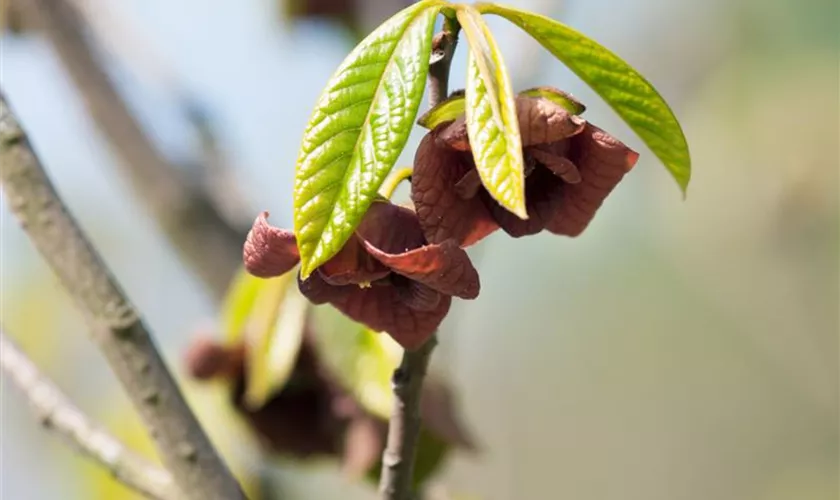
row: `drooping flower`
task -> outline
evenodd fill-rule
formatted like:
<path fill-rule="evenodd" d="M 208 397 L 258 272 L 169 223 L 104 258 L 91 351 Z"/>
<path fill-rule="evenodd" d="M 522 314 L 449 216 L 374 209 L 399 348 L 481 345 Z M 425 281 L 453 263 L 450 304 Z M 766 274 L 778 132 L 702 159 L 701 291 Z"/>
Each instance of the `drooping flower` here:
<path fill-rule="evenodd" d="M 378 199 L 373 203 L 352 237 L 336 255 L 299 284 L 301 292 L 312 302 L 317 304 L 330 303 L 344 314 L 376 331 L 386 331 L 407 350 L 417 348 L 432 335 L 448 312 L 453 296 L 468 299 L 477 297 L 480 286 L 478 274 L 468 256 L 455 240 L 444 240 L 434 244 L 428 244 L 415 211 Z M 278 276 L 290 271 L 300 261 L 294 233 L 270 226 L 265 212 L 256 219 L 246 241 L 243 255 L 246 268 L 250 273 L 260 277 Z"/>
<path fill-rule="evenodd" d="M 343 471 L 350 477 L 359 477 L 376 469 L 384 448 L 388 422 L 366 410 L 323 360 L 316 346 L 315 331 L 307 328 L 289 380 L 259 408 L 250 407 L 245 401 L 247 343 L 223 344 L 210 337 L 201 336 L 192 341 L 183 360 L 187 371 L 192 378 L 202 381 L 217 380 L 227 382 L 230 401 L 267 452 L 301 459 L 331 457 L 341 458 Z M 441 380 L 433 377 L 424 384 L 420 410 L 424 428 L 429 434 L 425 446 L 441 447 L 437 442 L 467 451 L 474 451 L 476 446 L 469 430 L 460 417 L 456 399 L 450 387 Z M 433 464 L 427 464 L 425 475 L 431 474 L 442 462 L 436 459 Z"/>
<path fill-rule="evenodd" d="M 554 92 L 568 102 L 571 96 L 555 89 L 541 89 L 542 95 L 523 93 L 517 96 L 516 103 L 525 163 L 525 194 L 528 219 L 524 220 L 509 212 L 496 202 L 482 184 L 471 153 L 464 115 L 438 125 L 424 137 L 416 153 L 412 178 L 412 198 L 426 238 L 432 243 L 454 239 L 463 247 L 474 244 L 500 227 L 514 238 L 534 234 L 545 229 L 558 235 L 577 236 L 586 228 L 605 199 L 623 177 L 637 162 L 638 154 L 604 131 L 588 122 L 545 94 Z"/>

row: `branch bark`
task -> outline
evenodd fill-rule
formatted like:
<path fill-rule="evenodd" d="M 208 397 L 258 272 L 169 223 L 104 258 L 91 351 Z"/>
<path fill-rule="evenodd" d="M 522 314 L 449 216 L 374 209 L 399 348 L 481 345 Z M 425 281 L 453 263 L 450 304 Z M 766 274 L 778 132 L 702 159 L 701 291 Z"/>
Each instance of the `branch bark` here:
<path fill-rule="evenodd" d="M 117 480 L 149 498 L 163 500 L 175 500 L 180 497 L 176 491 L 171 475 L 165 470 L 130 450 L 121 442 L 92 421 L 78 408 L 53 384 L 0 328 L 0 369 L 19 389 L 27 399 L 38 421 L 47 429 L 55 432 L 78 451 L 110 471 Z"/>
<path fill-rule="evenodd" d="M 395 370 L 392 381 L 395 399 L 389 423 L 386 446 L 382 460 L 382 469 L 380 481 L 380 496 L 386 500 L 408 500 L 412 498 L 414 466 L 421 425 L 420 402 L 423 382 L 425 378 L 432 352 L 438 340 L 434 336 L 416 351 L 405 351 L 400 366 Z"/>
<path fill-rule="evenodd" d="M 137 409 L 158 450 L 164 465 L 170 472 L 178 488 L 186 499 L 205 500 L 211 499 L 226 500 L 244 498 L 239 485 L 218 455 L 184 399 L 175 381 L 167 368 L 138 312 L 130 302 L 62 202 L 0 91 L 0 177 L 11 213 L 15 214 L 37 249 L 56 273 L 64 287 L 75 300 L 90 324 L 93 338 Z"/>
<path fill-rule="evenodd" d="M 173 244 L 182 259 L 208 286 L 210 292 L 217 301 L 223 296 L 233 274 L 241 263 L 242 246 L 246 235 L 246 229 L 232 227 L 210 197 L 197 183 L 191 183 L 184 173 L 165 159 L 150 141 L 101 66 L 85 32 L 82 16 L 68 0 L 18 0 L 15 5 L 21 12 L 26 23 L 42 30 L 53 46 L 68 74 L 76 86 L 96 126 L 113 148 L 135 193 L 145 204 L 151 215 Z"/>
<path fill-rule="evenodd" d="M 437 339 L 434 335 L 425 344 L 415 351 L 405 351 L 400 365 L 394 373 L 392 380 L 394 395 L 394 404 L 391 413 L 385 450 L 383 454 L 380 482 L 380 495 L 383 500 L 410 500 L 413 495 L 413 485 L 414 467 L 421 425 L 420 404 L 423 383 L 427 372 L 432 352 L 437 344 Z M 434 107 L 447 97 L 449 75 L 452 58 L 456 47 L 459 28 L 456 21 L 446 18 L 441 32 L 434 36 L 429 71 L 429 107 Z"/>

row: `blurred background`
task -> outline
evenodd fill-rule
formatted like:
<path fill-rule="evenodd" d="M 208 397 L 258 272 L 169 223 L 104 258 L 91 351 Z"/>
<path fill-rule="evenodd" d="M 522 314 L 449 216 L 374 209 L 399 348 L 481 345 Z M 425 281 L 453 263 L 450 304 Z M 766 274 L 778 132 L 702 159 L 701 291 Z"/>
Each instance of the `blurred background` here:
<path fill-rule="evenodd" d="M 574 76 L 516 28 L 492 18 L 490 23 L 506 55 L 516 89 L 548 84 L 569 90 L 589 106 L 585 116 L 643 153 L 638 165 L 607 201 L 585 234 L 575 240 L 544 235 L 514 241 L 496 233 L 472 252 L 484 286 L 476 302 L 457 301 L 443 325 L 433 367 L 457 393 L 461 416 L 480 445 L 480 453 L 453 453 L 435 476 L 429 498 L 475 499 L 722 500 L 831 500 L 839 498 L 838 363 L 840 322 L 840 177 L 840 14 L 833 0 L 658 1 L 654 0 L 520 0 L 514 4 L 559 19 L 606 45 L 641 71 L 672 105 L 686 132 L 693 157 L 693 179 L 685 202 L 665 170 L 615 114 Z M 15 0 L 3 3 L 1 85 L 60 192 L 146 318 L 172 367 L 183 376 L 183 354 L 196 332 L 218 330 L 218 303 L 237 264 L 240 239 L 259 210 L 268 209 L 277 225 L 291 225 L 291 181 L 302 130 L 324 83 L 361 36 L 408 3 L 404 0 L 180 0 Z M 3 204 L 0 208 L 2 326 L 84 410 L 134 445 L 150 450 L 126 399 L 88 338 L 81 318 Z M 129 493 L 37 425 L 17 389 L 2 382 L 0 497 L 5 499 L 132 498 Z M 185 390 L 229 460 L 288 498 L 375 498 L 373 486 L 342 477 L 337 460 L 278 460 L 265 465 L 224 398 L 214 398 L 185 377 Z M 465 56 L 462 45 L 453 64 L 452 88 L 463 85 Z M 410 164 L 422 131 L 416 130 L 399 164 Z"/>

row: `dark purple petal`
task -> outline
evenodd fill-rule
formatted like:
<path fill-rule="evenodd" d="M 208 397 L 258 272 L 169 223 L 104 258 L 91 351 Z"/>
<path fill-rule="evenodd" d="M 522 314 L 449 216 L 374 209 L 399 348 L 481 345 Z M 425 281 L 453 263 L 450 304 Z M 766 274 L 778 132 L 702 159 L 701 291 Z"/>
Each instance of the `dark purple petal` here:
<path fill-rule="evenodd" d="M 372 282 L 386 277 L 391 271 L 367 253 L 363 245 L 356 236 L 350 238 L 343 248 L 330 260 L 318 268 L 318 271 L 327 283 L 331 285 L 363 284 Z"/>
<path fill-rule="evenodd" d="M 304 341 L 293 369 L 293 383 L 288 385 L 274 395 L 260 409 L 251 409 L 244 404 L 244 374 L 239 379 L 239 383 L 235 393 L 237 408 L 260 439 L 262 445 L 269 451 L 298 458 L 304 458 L 316 456 L 339 456 L 342 425 L 341 419 L 331 411 L 334 395 L 333 382 L 326 377 L 313 347 Z"/>
<path fill-rule="evenodd" d="M 347 285 L 339 286 L 331 285 L 325 281 L 320 272 L 316 271 L 309 276 L 306 280 L 302 280 L 300 274 L 298 274 L 298 281 L 299 289 L 306 298 L 315 305 L 319 305 L 343 300 L 353 289 L 358 288 L 358 285 Z"/>
<path fill-rule="evenodd" d="M 530 148 L 528 152 L 533 159 L 559 177 L 565 182 L 569 184 L 576 184 L 581 181 L 581 177 L 576 165 L 564 155 L 559 155 L 553 152 L 542 149 Z"/>
<path fill-rule="evenodd" d="M 585 131 L 572 139 L 569 157 L 577 167 L 581 177 L 581 183 L 563 185 L 558 198 L 560 204 L 551 219 L 547 221 L 546 228 L 553 233 L 571 236 L 577 236 L 586 228 L 603 202 L 609 194 L 622 179 L 624 175 L 632 169 L 638 158 L 638 154 L 600 128 L 588 124 Z"/>
<path fill-rule="evenodd" d="M 543 230 L 559 206 L 559 197 L 562 189 L 563 181 L 543 166 L 537 166 L 530 175 L 525 178 L 526 206 L 529 217 L 526 221 L 521 219 L 498 204 L 486 191 L 482 193 L 482 197 L 497 222 L 506 233 L 515 238 L 536 234 Z"/>
<path fill-rule="evenodd" d="M 437 243 L 454 238 L 461 247 L 470 246 L 499 228 L 478 196 L 472 198 L 464 199 L 456 186 L 468 172 L 475 170 L 470 153 L 461 153 L 445 146 L 437 144 L 435 139 L 440 130 L 436 129 L 425 136 L 419 145 L 415 158 L 411 194 L 419 221 L 428 242 Z"/>
<path fill-rule="evenodd" d="M 443 294 L 456 296 L 467 299 L 473 299 L 477 297 L 480 289 L 479 277 L 466 252 L 460 248 L 455 240 L 449 239 L 440 244 L 431 244 L 404 253 L 394 254 L 384 252 L 369 243 L 365 242 L 366 249 L 372 256 L 397 273 L 410 279 L 421 283 Z"/>
<path fill-rule="evenodd" d="M 575 136 L 584 130 L 586 121 L 580 117 L 572 114 L 559 105 L 546 98 L 540 97 L 517 96 L 516 103 L 521 138 L 523 147 L 556 142 Z M 439 127 L 438 141 L 443 143 L 458 151 L 469 151 L 470 147 L 465 119 L 463 116 Z"/>
<path fill-rule="evenodd" d="M 438 129 L 435 142 L 438 146 L 445 145 L 455 150 L 463 152 L 471 151 L 465 119 L 463 115 L 452 122 L 440 125 Z"/>
<path fill-rule="evenodd" d="M 441 298 L 441 294 L 428 286 L 416 281 L 413 281 L 407 278 L 402 278 L 403 283 L 399 283 L 400 277 L 395 275 L 392 279 L 395 283 L 395 287 L 403 303 L 412 309 L 419 311 L 429 311 L 435 309 L 439 303 Z"/>
<path fill-rule="evenodd" d="M 478 195 L 479 192 L 483 186 L 479 175 L 477 169 L 471 169 L 454 185 L 455 191 L 460 198 L 466 200 L 473 198 Z"/>
<path fill-rule="evenodd" d="M 387 253 L 399 253 L 422 247 L 426 242 L 425 237 L 416 213 L 411 209 L 394 204 L 386 200 L 376 200 L 370 207 L 363 220 L 356 230 L 356 234 L 363 246 L 365 242 Z"/>
<path fill-rule="evenodd" d="M 185 365 L 190 376 L 199 380 L 207 380 L 217 378 L 233 378 L 241 371 L 244 365 L 244 346 L 228 346 L 206 337 L 200 337 L 191 342 L 185 357 Z"/>
<path fill-rule="evenodd" d="M 557 142 L 575 136 L 584 130 L 586 121 L 578 116 L 571 114 L 561 106 L 546 98 L 518 96 L 516 102 L 520 132 L 523 147 Z"/>
<path fill-rule="evenodd" d="M 292 232 L 278 228 L 269 224 L 267 220 L 269 212 L 262 212 L 256 219 L 247 236 L 243 249 L 243 260 L 246 270 L 251 274 L 258 277 L 265 278 L 280 276 L 291 270 L 299 261 L 299 254 L 295 236 Z"/>
<path fill-rule="evenodd" d="M 385 279 L 363 288 L 356 285 L 332 286 L 326 283 L 317 273 L 313 273 L 307 280 L 300 282 L 301 292 L 311 301 L 317 304 L 328 302 L 341 312 L 355 321 L 365 324 L 374 331 L 387 332 L 401 345 L 406 349 L 415 349 L 424 343 L 436 330 L 448 312 L 451 302 L 451 297 L 442 295 L 437 306 L 429 311 L 419 311 L 411 308 L 403 302 L 398 291 Z"/>

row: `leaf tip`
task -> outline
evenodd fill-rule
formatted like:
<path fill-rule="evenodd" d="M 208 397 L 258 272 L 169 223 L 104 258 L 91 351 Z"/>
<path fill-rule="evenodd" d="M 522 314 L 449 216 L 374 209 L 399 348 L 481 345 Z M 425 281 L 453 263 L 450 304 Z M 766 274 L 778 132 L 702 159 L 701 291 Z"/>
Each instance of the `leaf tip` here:
<path fill-rule="evenodd" d="M 680 189 L 682 196 L 684 202 L 687 198 L 687 193 L 691 178 L 691 168 L 689 164 L 685 171 L 686 172 L 682 172 L 678 175 L 675 174 L 674 177 Z"/>
<path fill-rule="evenodd" d="M 679 185 L 681 192 L 683 202 L 687 200 L 689 179 L 686 178 L 685 180 L 679 181 Z"/>
<path fill-rule="evenodd" d="M 317 267 L 317 265 L 313 265 L 312 261 L 310 259 L 306 259 L 301 262 L 300 271 L 300 278 L 302 281 L 308 279 L 312 273 Z"/>
<path fill-rule="evenodd" d="M 529 218 L 526 206 L 524 196 L 519 199 L 515 201 L 513 205 L 506 207 L 508 210 L 518 217 L 523 220 L 528 220 Z"/>

